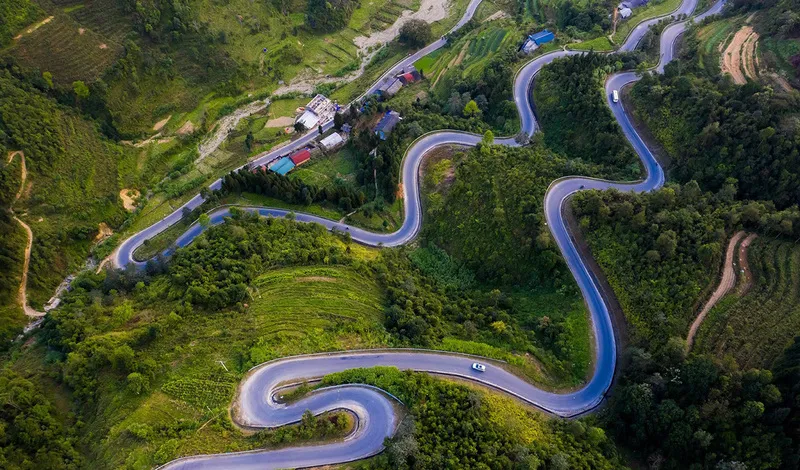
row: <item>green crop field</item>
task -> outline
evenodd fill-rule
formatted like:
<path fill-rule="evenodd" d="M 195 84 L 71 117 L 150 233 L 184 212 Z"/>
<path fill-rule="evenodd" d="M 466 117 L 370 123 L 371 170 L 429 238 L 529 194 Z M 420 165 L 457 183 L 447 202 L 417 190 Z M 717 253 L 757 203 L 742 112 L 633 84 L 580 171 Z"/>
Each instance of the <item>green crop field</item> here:
<path fill-rule="evenodd" d="M 760 236 L 752 242 L 748 252 L 748 262 L 754 278 L 752 288 L 743 296 L 733 293 L 724 298 L 709 314 L 699 330 L 696 348 L 700 351 L 711 353 L 718 357 L 733 356 L 742 369 L 757 367 L 768 367 L 772 362 L 791 342 L 800 327 L 800 245 L 782 241 L 773 241 Z"/>
<path fill-rule="evenodd" d="M 718 74 L 720 71 L 720 59 L 722 52 L 727 42 L 737 30 L 740 18 L 733 18 L 716 21 L 704 26 L 697 31 L 697 37 L 700 42 L 698 50 L 698 64 L 712 74 Z"/>
<path fill-rule="evenodd" d="M 777 70 L 783 75 L 790 80 L 800 78 L 800 75 L 790 61 L 790 57 L 800 54 L 800 39 L 795 38 L 785 39 L 773 37 L 762 37 L 759 42 L 760 55 L 767 67 Z"/>
<path fill-rule="evenodd" d="M 322 156 L 316 157 L 307 163 L 293 171 L 290 175 L 293 178 L 298 178 L 307 183 L 322 186 L 330 184 L 339 179 L 355 183 L 355 176 L 358 166 L 358 162 L 357 158 L 350 146 L 346 146 L 335 153 L 328 156 Z"/>
<path fill-rule="evenodd" d="M 251 285 L 253 300 L 248 310 L 253 317 L 252 326 L 258 333 L 258 339 L 250 354 L 252 360 L 256 363 L 271 359 L 301 353 L 381 346 L 387 343 L 382 324 L 383 297 L 379 288 L 373 279 L 362 276 L 350 269 L 341 267 L 314 266 L 310 267 L 296 267 L 273 270 L 257 278 Z"/>
<path fill-rule="evenodd" d="M 609 51 L 613 50 L 613 46 L 610 41 L 606 36 L 601 36 L 594 39 L 574 44 L 570 44 L 568 47 L 573 50 L 584 50 L 605 51 Z"/>

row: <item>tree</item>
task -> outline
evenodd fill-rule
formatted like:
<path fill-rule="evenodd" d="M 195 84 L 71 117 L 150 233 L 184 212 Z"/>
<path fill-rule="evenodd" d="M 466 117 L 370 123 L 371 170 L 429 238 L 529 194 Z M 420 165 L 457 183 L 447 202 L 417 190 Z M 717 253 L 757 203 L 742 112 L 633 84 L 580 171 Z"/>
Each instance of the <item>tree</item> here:
<path fill-rule="evenodd" d="M 245 145 L 248 151 L 248 152 L 252 150 L 253 140 L 254 142 L 254 137 L 252 133 L 252 131 L 248 131 L 248 133 L 245 140 Z"/>
<path fill-rule="evenodd" d="M 323 129 L 322 125 L 319 125 L 318 127 L 318 131 L 319 135 L 323 135 L 324 132 Z"/>
<path fill-rule="evenodd" d="M 422 20 L 416 19 L 412 19 L 402 25 L 399 32 L 399 40 L 411 47 L 420 47 L 425 45 L 432 41 L 433 35 L 430 24 Z"/>
<path fill-rule="evenodd" d="M 88 88 L 83 81 L 76 81 L 72 83 L 73 89 L 76 99 L 75 98 L 76 105 L 82 100 L 88 98 L 90 92 Z"/>
<path fill-rule="evenodd" d="M 334 128 L 337 130 L 341 130 L 342 127 L 344 123 L 344 119 L 341 113 L 337 112 L 334 116 Z"/>
<path fill-rule="evenodd" d="M 45 71 L 43 74 L 43 78 L 50 89 L 54 88 L 53 80 L 52 79 L 52 75 L 49 71 Z"/>
<path fill-rule="evenodd" d="M 199 216 L 198 221 L 202 228 L 208 228 L 211 224 L 211 220 L 209 215 L 205 213 L 204 213 Z"/>
<path fill-rule="evenodd" d="M 478 106 L 475 100 L 470 100 L 465 106 L 463 110 L 463 115 L 469 118 L 474 117 L 478 117 L 481 115 L 481 111 Z"/>
<path fill-rule="evenodd" d="M 297 133 L 302 133 L 306 131 L 306 127 L 305 126 L 302 122 L 298 121 L 294 123 L 294 128 Z"/>
<path fill-rule="evenodd" d="M 127 385 L 129 390 L 135 394 L 138 395 L 145 391 L 149 390 L 149 381 L 146 377 L 141 374 L 137 372 L 132 372 L 127 377 Z"/>

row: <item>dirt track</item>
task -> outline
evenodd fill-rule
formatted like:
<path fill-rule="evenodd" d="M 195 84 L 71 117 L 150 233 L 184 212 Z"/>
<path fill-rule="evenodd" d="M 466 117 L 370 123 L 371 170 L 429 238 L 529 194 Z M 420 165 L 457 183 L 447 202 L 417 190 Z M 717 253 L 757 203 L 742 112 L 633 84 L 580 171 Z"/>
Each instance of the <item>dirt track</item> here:
<path fill-rule="evenodd" d="M 719 284 L 711 296 L 706 302 L 690 327 L 686 341 L 687 353 L 692 347 L 696 333 L 707 314 L 736 284 L 736 274 L 733 264 L 735 248 L 737 244 L 745 234 L 742 230 L 735 233 L 729 242 L 726 251 L 722 274 Z M 751 241 L 756 236 L 752 234 L 745 239 Z M 743 248 L 746 258 L 746 244 Z M 740 250 L 739 256 L 740 260 L 743 254 Z"/>
<path fill-rule="evenodd" d="M 747 249 L 751 243 L 758 235 L 753 233 L 743 240 L 740 246 L 738 255 L 740 271 L 743 277 L 743 281 L 738 290 L 738 295 L 743 295 L 748 292 L 752 284 L 752 273 L 749 267 L 747 255 Z"/>
<path fill-rule="evenodd" d="M 32 248 L 33 234 L 29 226 L 15 215 L 14 219 L 21 225 L 26 232 L 27 236 L 27 244 L 25 250 L 22 276 L 18 293 L 18 300 L 22 307 L 25 314 L 30 317 L 43 317 L 47 312 L 41 312 L 34 309 L 28 305 L 27 298 L 27 280 L 30 261 L 30 256 Z M 8 163 L 10 163 L 15 155 L 19 155 L 21 160 L 21 180 L 20 187 L 11 206 L 21 197 L 27 177 L 27 173 L 24 152 L 18 151 L 9 153 Z M 13 209 L 11 211 L 13 215 Z"/>

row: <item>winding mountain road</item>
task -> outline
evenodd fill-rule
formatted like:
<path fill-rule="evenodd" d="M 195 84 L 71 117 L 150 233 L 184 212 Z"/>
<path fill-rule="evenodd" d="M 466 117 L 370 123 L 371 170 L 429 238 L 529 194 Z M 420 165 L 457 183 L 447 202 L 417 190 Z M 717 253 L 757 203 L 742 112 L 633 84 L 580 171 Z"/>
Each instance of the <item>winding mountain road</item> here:
<path fill-rule="evenodd" d="M 316 414 L 337 409 L 347 409 L 358 417 L 358 429 L 342 442 L 318 446 L 188 457 L 169 462 L 164 468 L 231 469 L 305 467 L 346 462 L 380 453 L 385 438 L 393 434 L 396 420 L 391 401 L 384 393 L 369 387 L 353 385 L 317 390 L 308 397 L 291 405 L 277 404 L 272 397 L 280 384 L 294 383 L 357 367 L 388 366 L 465 378 L 503 391 L 558 416 L 571 417 L 590 411 L 601 403 L 612 382 L 616 363 L 616 341 L 607 304 L 571 238 L 562 215 L 562 207 L 571 195 L 583 189 L 634 191 L 652 191 L 664 184 L 664 171 L 633 127 L 621 103 L 612 103 L 611 92 L 639 79 L 633 72 L 612 75 L 605 84 L 607 101 L 625 136 L 641 159 L 647 175 L 642 181 L 622 183 L 582 177 L 566 177 L 553 182 L 546 193 L 544 207 L 547 223 L 585 299 L 592 321 L 596 355 L 594 374 L 585 386 L 577 391 L 561 394 L 543 391 L 487 360 L 489 366 L 483 374 L 469 368 L 475 358 L 463 355 L 413 351 L 352 352 L 284 358 L 257 366 L 242 381 L 235 403 L 234 420 L 243 425 L 257 427 L 276 427 L 299 421 L 306 408 Z M 367 245 L 396 246 L 412 241 L 419 232 L 422 216 L 418 177 L 420 164 L 427 153 L 441 145 L 474 146 L 483 139 L 480 135 L 444 130 L 426 134 L 413 142 L 405 154 L 402 168 L 405 202 L 405 219 L 402 227 L 394 233 L 379 234 L 307 214 L 296 213 L 296 221 L 319 223 L 328 228 L 349 232 L 354 240 Z M 522 67 L 515 77 L 514 98 L 520 114 L 522 134 L 530 136 L 538 129 L 530 100 L 530 90 L 534 77 L 542 67 L 558 58 L 583 52 L 559 50 L 536 58 Z M 164 219 L 124 241 L 112 256 L 118 267 L 144 264 L 133 260 L 133 251 L 144 242 L 180 220 L 183 208 L 194 209 L 204 201 L 197 196 Z M 662 72 L 665 64 L 672 60 L 674 42 L 686 27 L 688 20 L 668 26 L 661 34 L 661 58 L 656 70 Z M 441 39 L 395 65 L 364 94 L 374 91 L 384 79 L 446 43 Z M 265 154 L 254 161 L 256 166 L 312 142 L 317 133 L 313 130 L 287 147 Z M 649 20 L 635 27 L 619 50 L 633 51 L 650 26 L 664 17 Z M 194 224 L 177 239 L 176 246 L 186 246 L 203 231 L 199 224 Z M 685 0 L 671 16 L 675 18 L 693 13 L 698 0 Z M 284 217 L 290 211 L 261 207 L 244 207 L 265 216 Z M 222 223 L 230 213 L 229 208 L 221 208 L 209 213 L 212 225 Z M 470 19 L 481 0 L 472 0 L 456 29 Z M 721 0 L 693 21 L 722 11 Z M 514 146 L 520 145 L 512 138 L 500 138 L 494 144 Z M 218 179 L 210 189 L 218 189 L 222 182 Z"/>

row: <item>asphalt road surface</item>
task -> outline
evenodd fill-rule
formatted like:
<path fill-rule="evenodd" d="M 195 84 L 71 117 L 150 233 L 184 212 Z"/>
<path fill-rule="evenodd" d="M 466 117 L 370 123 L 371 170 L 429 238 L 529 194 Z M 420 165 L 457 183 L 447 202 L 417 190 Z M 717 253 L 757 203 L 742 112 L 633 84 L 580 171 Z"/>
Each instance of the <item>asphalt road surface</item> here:
<path fill-rule="evenodd" d="M 593 376 L 583 388 L 566 394 L 551 393 L 539 389 L 487 359 L 419 351 L 350 352 L 279 359 L 254 368 L 242 382 L 236 402 L 235 419 L 239 424 L 256 427 L 277 427 L 299 421 L 304 411 L 309 409 L 316 414 L 338 409 L 347 409 L 357 416 L 358 429 L 344 441 L 325 445 L 182 458 L 169 463 L 164 468 L 221 469 L 271 469 L 325 465 L 361 459 L 382 452 L 384 438 L 392 435 L 397 423 L 391 399 L 379 390 L 361 385 L 351 385 L 315 391 L 309 397 L 291 405 L 278 404 L 272 398 L 278 386 L 358 367 L 389 366 L 438 374 L 458 376 L 501 390 L 555 415 L 572 417 L 592 410 L 601 403 L 612 382 L 616 363 L 616 342 L 607 305 L 571 238 L 562 215 L 563 202 L 570 196 L 583 189 L 618 189 L 622 191 L 652 191 L 664 184 L 664 171 L 634 129 L 621 103 L 613 103 L 612 92 L 638 79 L 633 72 L 612 75 L 605 84 L 607 101 L 625 136 L 639 156 L 647 175 L 642 181 L 622 183 L 582 177 L 566 177 L 553 182 L 546 193 L 544 207 L 547 223 L 585 299 L 592 321 L 596 355 Z M 349 232 L 354 240 L 367 245 L 397 246 L 408 242 L 418 235 L 422 216 L 419 194 L 419 167 L 425 155 L 434 148 L 444 145 L 475 146 L 483 137 L 479 135 L 445 130 L 427 134 L 416 140 L 406 152 L 402 169 L 406 204 L 404 225 L 392 234 L 378 234 L 308 214 L 296 213 L 297 221 L 318 223 L 330 229 Z M 582 52 L 556 51 L 537 58 L 525 65 L 515 77 L 514 93 L 521 120 L 521 134 L 531 136 L 538 126 L 530 102 L 530 89 L 534 76 L 545 65 L 558 58 Z M 203 202 L 198 196 L 162 220 L 124 241 L 114 254 L 113 260 L 119 268 L 134 263 L 132 252 L 145 241 L 180 220 L 183 208 L 193 209 Z M 720 1 L 694 19 L 672 24 L 662 32 L 659 72 L 672 60 L 674 42 L 685 29 L 688 21 L 696 21 L 721 10 Z M 396 64 L 368 90 L 367 94 L 378 88 L 383 80 L 446 43 L 441 39 Z M 318 135 L 311 131 L 291 145 L 263 155 L 254 162 L 257 166 L 306 145 Z M 633 50 L 656 18 L 648 21 L 633 30 L 619 50 Z M 176 246 L 186 246 L 203 231 L 196 223 L 178 238 Z M 670 16 L 677 19 L 694 12 L 698 0 L 686 0 Z M 245 207 L 264 216 L 284 216 L 290 211 L 261 207 Z M 229 212 L 229 208 L 221 208 L 210 213 L 212 224 L 222 223 Z M 456 28 L 466 23 L 482 0 L 473 0 Z M 487 364 L 487 371 L 482 373 L 470 369 L 475 360 Z M 514 146 L 519 145 L 514 138 L 500 138 L 494 143 Z M 219 179 L 210 188 L 220 187 Z"/>

